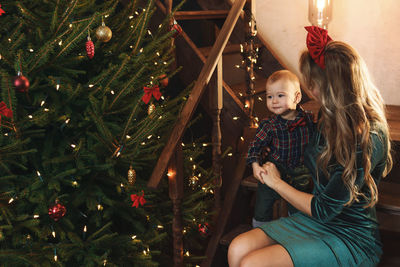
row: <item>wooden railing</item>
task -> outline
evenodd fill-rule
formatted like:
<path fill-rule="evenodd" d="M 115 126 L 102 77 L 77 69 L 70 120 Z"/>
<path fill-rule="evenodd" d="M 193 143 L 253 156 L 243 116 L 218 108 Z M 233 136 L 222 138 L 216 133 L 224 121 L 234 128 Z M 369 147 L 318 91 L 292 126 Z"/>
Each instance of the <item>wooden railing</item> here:
<path fill-rule="evenodd" d="M 183 253 L 181 207 L 181 203 L 183 196 L 183 172 L 182 153 L 180 145 L 183 134 L 198 105 L 207 85 L 210 81 L 216 67 L 218 64 L 217 78 L 214 82 L 218 90 L 210 95 L 214 98 L 213 108 L 214 117 L 213 138 L 213 167 L 214 173 L 218 174 L 217 183 L 221 178 L 221 168 L 218 161 L 221 154 L 221 137 L 219 119 L 222 107 L 222 85 L 226 86 L 222 80 L 222 53 L 226 45 L 246 1 L 247 0 L 236 0 L 228 14 L 224 24 L 208 57 L 206 60 L 192 91 L 177 120 L 173 128 L 168 141 L 161 154 L 154 168 L 147 185 L 149 188 L 156 189 L 168 169 L 167 175 L 169 182 L 169 195 L 173 204 L 173 250 L 174 266 L 183 266 Z M 171 13 L 172 5 L 172 0 L 165 0 L 165 6 L 158 0 L 156 0 L 157 7 L 166 14 Z M 181 12 L 177 15 L 187 20 L 188 13 Z M 222 16 L 224 12 L 214 12 L 213 16 Z M 197 12 L 195 15 L 201 16 L 203 12 Z M 217 206 L 220 206 L 219 201 L 217 201 Z"/>

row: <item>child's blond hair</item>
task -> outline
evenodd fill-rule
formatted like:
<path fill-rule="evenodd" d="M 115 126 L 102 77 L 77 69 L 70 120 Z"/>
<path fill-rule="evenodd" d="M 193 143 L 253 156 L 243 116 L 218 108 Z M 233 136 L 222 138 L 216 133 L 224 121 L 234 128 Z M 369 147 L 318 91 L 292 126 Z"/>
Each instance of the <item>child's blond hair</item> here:
<path fill-rule="evenodd" d="M 285 80 L 290 82 L 294 84 L 295 92 L 295 93 L 299 92 L 301 93 L 300 87 L 300 83 L 298 77 L 293 73 L 288 70 L 278 70 L 280 71 L 276 71 L 270 75 L 266 82 L 266 90 L 268 90 L 268 86 L 274 83 L 279 80 Z"/>

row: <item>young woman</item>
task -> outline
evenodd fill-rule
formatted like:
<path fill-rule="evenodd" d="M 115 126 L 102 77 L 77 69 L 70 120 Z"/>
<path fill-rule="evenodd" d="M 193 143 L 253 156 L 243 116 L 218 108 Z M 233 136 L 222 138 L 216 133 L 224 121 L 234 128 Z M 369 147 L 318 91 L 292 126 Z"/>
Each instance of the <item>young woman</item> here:
<path fill-rule="evenodd" d="M 265 183 L 300 211 L 289 217 L 270 222 L 239 236 L 232 241 L 228 253 L 228 260 L 231 267 L 242 266 L 330 266 L 376 266 L 382 253 L 375 207 L 378 197 L 377 185 L 382 177 L 386 175 L 392 166 L 388 128 L 382 99 L 377 89 L 372 83 L 364 62 L 353 48 L 342 42 L 332 41 L 325 30 L 314 26 L 308 27 L 307 44 L 308 50 L 303 53 L 300 59 L 300 68 L 305 84 L 321 104 L 320 118 L 312 138 L 305 153 L 304 163 L 311 171 L 314 183 L 313 194 L 304 193 L 295 189 L 280 179 L 280 174 L 272 162 L 267 163 L 263 166 L 266 174 L 262 176 Z"/>

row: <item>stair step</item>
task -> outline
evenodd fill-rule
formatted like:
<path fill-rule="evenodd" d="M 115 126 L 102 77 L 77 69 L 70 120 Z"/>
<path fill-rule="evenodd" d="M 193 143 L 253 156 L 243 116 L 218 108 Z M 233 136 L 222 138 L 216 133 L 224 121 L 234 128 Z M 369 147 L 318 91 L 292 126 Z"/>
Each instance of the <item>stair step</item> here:
<path fill-rule="evenodd" d="M 251 225 L 245 224 L 241 224 L 235 228 L 230 232 L 224 235 L 220 240 L 220 244 L 225 246 L 229 246 L 229 245 L 234 238 L 240 234 L 248 231 L 252 229 Z"/>
<path fill-rule="evenodd" d="M 400 184 L 392 182 L 387 182 L 381 181 L 379 184 L 378 188 L 379 196 L 379 200 L 377 204 L 376 209 L 382 212 L 383 212 L 394 215 L 400 215 L 400 198 L 399 194 L 400 190 Z"/>
<path fill-rule="evenodd" d="M 240 44 L 227 44 L 223 52 L 223 54 L 228 54 L 241 53 L 241 49 Z M 208 47 L 203 47 L 199 48 L 199 49 L 203 54 L 206 58 L 208 56 L 210 52 L 212 47 L 210 46 L 206 46 Z M 261 47 L 264 45 L 260 44 L 256 44 L 255 47 Z"/>
<path fill-rule="evenodd" d="M 266 78 L 256 78 L 255 81 L 255 88 L 254 86 L 255 91 L 255 95 L 260 95 L 264 100 L 265 96 L 265 88 Z M 238 94 L 244 96 L 246 95 L 247 85 L 247 83 L 246 82 L 238 84 L 232 85 L 231 84 L 231 88 Z"/>
<path fill-rule="evenodd" d="M 249 176 L 245 178 L 241 181 L 241 185 L 248 188 L 248 189 L 255 190 L 257 189 L 258 183 L 257 179 L 252 175 L 250 176 Z"/>
<path fill-rule="evenodd" d="M 179 11 L 175 12 L 174 17 L 177 20 L 191 20 L 210 19 L 224 19 L 228 16 L 229 10 L 201 10 L 199 11 Z"/>
<path fill-rule="evenodd" d="M 227 54 L 238 53 L 240 52 L 240 44 L 227 44 L 224 50 L 223 49 L 223 54 Z M 199 49 L 206 58 L 209 54 L 212 48 L 212 46 L 209 46 L 205 47 L 200 47 Z"/>

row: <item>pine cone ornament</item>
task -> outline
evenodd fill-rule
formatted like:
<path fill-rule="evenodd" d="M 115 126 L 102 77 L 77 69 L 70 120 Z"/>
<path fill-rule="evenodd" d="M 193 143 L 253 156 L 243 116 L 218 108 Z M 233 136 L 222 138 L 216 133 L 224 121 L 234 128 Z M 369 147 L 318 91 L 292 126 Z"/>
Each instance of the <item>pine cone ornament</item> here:
<path fill-rule="evenodd" d="M 136 181 L 136 173 L 132 166 L 129 167 L 131 168 L 129 168 L 127 176 L 128 176 L 128 182 L 130 185 L 134 185 Z"/>
<path fill-rule="evenodd" d="M 86 43 L 86 50 L 88 58 L 91 59 L 94 57 L 95 49 L 93 41 L 91 41 L 91 39 L 89 35 L 88 40 Z"/>
<path fill-rule="evenodd" d="M 147 115 L 150 115 L 154 112 L 156 108 L 154 104 L 152 102 L 148 107 L 147 113 L 149 114 Z"/>

